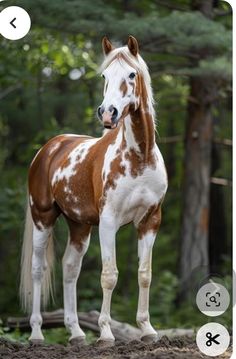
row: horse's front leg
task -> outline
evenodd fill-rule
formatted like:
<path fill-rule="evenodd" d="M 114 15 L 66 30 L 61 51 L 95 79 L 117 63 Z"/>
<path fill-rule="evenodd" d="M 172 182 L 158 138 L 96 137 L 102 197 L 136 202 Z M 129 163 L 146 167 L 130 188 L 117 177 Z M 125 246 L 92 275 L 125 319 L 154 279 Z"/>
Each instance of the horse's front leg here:
<path fill-rule="evenodd" d="M 159 205 L 150 215 L 144 218 L 141 222 L 138 227 L 139 238 L 138 239 L 138 249 L 139 263 L 138 276 L 139 292 L 138 307 L 136 319 L 138 327 L 141 329 L 141 340 L 148 342 L 152 342 L 157 340 L 157 333 L 150 323 L 149 306 L 149 295 L 152 273 L 152 249 L 161 220 L 161 210 Z"/>
<path fill-rule="evenodd" d="M 100 243 L 101 249 L 102 265 L 101 284 L 103 292 L 103 300 L 102 304 L 101 311 L 98 322 L 100 329 L 100 338 L 97 340 L 100 342 L 109 343 L 113 343 L 115 339 L 111 331 L 110 325 L 111 321 L 110 310 L 112 293 L 114 289 L 117 282 L 118 274 L 116 263 L 115 237 L 116 233 L 116 227 L 114 222 L 109 218 L 100 218 L 99 231 Z"/>

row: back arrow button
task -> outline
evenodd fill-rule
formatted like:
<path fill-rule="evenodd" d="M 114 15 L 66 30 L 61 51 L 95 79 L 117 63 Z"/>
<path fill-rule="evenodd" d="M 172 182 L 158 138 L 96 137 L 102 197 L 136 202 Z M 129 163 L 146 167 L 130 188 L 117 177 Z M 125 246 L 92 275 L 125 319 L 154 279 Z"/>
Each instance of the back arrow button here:
<path fill-rule="evenodd" d="M 12 19 L 10 23 L 15 29 L 16 27 L 14 23 L 16 19 L 16 17 Z"/>

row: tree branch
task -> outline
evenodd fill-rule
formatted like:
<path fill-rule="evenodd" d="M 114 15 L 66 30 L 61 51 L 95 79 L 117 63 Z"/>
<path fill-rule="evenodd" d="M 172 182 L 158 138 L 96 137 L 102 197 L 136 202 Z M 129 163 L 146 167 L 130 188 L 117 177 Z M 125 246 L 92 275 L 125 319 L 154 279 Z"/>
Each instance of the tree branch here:
<path fill-rule="evenodd" d="M 227 186 L 233 187 L 232 186 L 232 181 L 227 179 L 214 177 L 211 177 L 211 183 L 218 185 Z"/>

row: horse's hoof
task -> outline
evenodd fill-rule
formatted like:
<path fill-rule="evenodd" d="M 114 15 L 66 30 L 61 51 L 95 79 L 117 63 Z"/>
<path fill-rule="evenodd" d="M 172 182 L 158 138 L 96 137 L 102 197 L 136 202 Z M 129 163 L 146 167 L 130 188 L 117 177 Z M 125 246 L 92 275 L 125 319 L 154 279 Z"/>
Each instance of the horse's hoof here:
<path fill-rule="evenodd" d="M 97 341 L 97 345 L 100 347 L 105 347 L 103 348 L 111 347 L 115 345 L 115 340 L 111 339 L 100 339 L 100 337 Z"/>
<path fill-rule="evenodd" d="M 33 345 L 42 345 L 44 342 L 44 340 L 42 339 L 29 339 L 29 343 Z"/>
<path fill-rule="evenodd" d="M 87 345 L 86 338 L 83 336 L 78 336 L 80 337 L 75 337 L 69 340 L 69 343 L 74 346 L 74 345 L 79 346 L 83 346 Z"/>
<path fill-rule="evenodd" d="M 156 334 L 148 334 L 150 335 L 146 335 L 142 337 L 141 336 L 141 341 L 147 344 L 149 344 L 154 343 L 158 341 L 158 335 Z"/>

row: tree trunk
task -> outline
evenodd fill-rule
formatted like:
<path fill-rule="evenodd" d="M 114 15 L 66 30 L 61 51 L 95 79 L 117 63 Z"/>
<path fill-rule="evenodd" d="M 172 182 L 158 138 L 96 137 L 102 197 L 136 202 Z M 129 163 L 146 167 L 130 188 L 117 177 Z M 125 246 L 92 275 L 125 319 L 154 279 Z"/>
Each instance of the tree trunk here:
<path fill-rule="evenodd" d="M 189 102 L 187 127 L 186 131 L 185 158 L 185 171 L 183 201 L 183 209 L 181 245 L 180 272 L 181 288 L 182 296 L 187 295 L 187 291 L 191 288 L 192 276 L 196 270 L 200 276 L 207 276 L 209 269 L 209 256 L 208 245 L 209 223 L 209 201 L 210 185 L 211 163 L 211 152 L 213 129 L 213 121 L 211 109 L 211 103 L 206 100 L 211 92 L 210 79 L 201 78 L 191 78 L 190 82 L 191 90 L 191 102 Z"/>
<path fill-rule="evenodd" d="M 215 96 L 214 80 L 209 76 L 190 76 L 190 92 L 188 110 L 188 116 L 186 130 L 185 153 L 185 166 L 183 192 L 183 205 L 181 235 L 180 264 L 180 286 L 179 301 L 188 298 L 194 291 L 195 281 L 201 281 L 209 275 L 209 232 L 210 188 L 211 162 L 211 154 L 213 131 L 213 123 L 212 108 Z M 213 1 L 209 0 L 192 0 L 192 9 L 199 11 L 206 17 L 211 18 Z M 203 56 L 208 56 L 207 49 Z"/>
<path fill-rule="evenodd" d="M 224 188 L 222 186 L 212 183 L 210 189 L 210 199 L 211 207 L 209 225 L 209 247 L 210 253 L 209 257 L 210 263 L 210 273 L 221 273 L 221 267 L 224 255 L 227 254 L 227 226 L 225 212 L 226 214 L 225 207 Z M 212 150 L 212 175 L 220 168 L 221 163 L 221 159 L 219 145 L 213 143 Z"/>
<path fill-rule="evenodd" d="M 209 275 L 209 221 L 210 199 L 211 152 L 213 129 L 213 125 L 212 108 L 215 95 L 214 80 L 209 76 L 192 76 L 190 79 L 190 92 L 188 110 L 188 117 L 186 129 L 185 154 L 185 165 L 183 196 L 183 205 L 181 231 L 180 270 L 180 287 L 179 300 L 186 299 L 190 295 L 196 280 L 201 281 Z M 206 17 L 211 18 L 213 13 L 213 0 L 192 0 L 192 9 L 200 12 Z M 209 55 L 207 48 L 202 54 L 202 58 Z"/>

